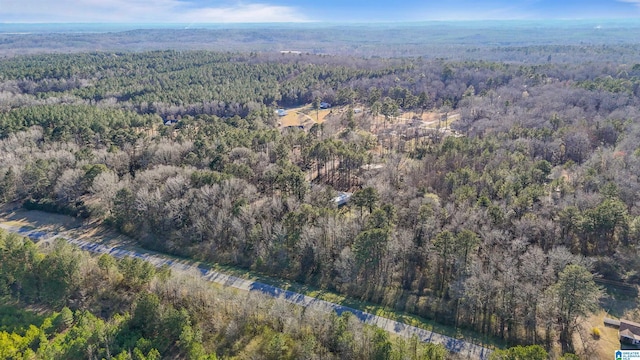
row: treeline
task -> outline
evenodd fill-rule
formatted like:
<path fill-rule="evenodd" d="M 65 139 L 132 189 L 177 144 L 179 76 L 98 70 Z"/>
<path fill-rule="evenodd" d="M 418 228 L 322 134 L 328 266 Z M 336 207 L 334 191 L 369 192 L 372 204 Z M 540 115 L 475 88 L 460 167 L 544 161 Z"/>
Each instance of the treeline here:
<path fill-rule="evenodd" d="M 113 56 L 101 54 L 70 55 L 80 68 L 87 58 L 96 61 L 87 67 L 87 78 L 97 79 L 108 66 L 117 74 L 127 67 L 151 77 L 158 62 L 158 77 L 182 63 L 187 73 L 201 68 L 194 60 L 229 59 L 256 76 L 278 70 L 296 86 L 298 99 L 309 100 L 331 96 L 366 108 L 357 118 L 352 110 L 332 114 L 325 123 L 304 131 L 274 129 L 271 110 L 225 116 L 183 113 L 176 95 L 164 95 L 184 115 L 175 126 L 162 126 L 155 116 L 143 115 L 131 99 L 115 99 L 108 109 L 98 104 L 82 122 L 69 114 L 71 126 L 56 137 L 45 125 L 50 113 L 67 105 L 15 105 L 0 115 L 0 128 L 7 130 L 0 142 L 0 195 L 3 201 L 25 201 L 29 207 L 68 212 L 103 220 L 147 247 L 176 254 L 253 269 L 388 306 L 519 344 L 541 344 L 550 350 L 559 339 L 565 351 L 574 351 L 571 341 L 579 317 L 597 308 L 600 291 L 593 284 L 593 273 L 619 282 L 638 283 L 637 246 L 640 240 L 638 117 L 637 86 L 620 91 L 617 83 L 636 84 L 638 66 L 611 63 L 520 66 L 480 61 L 453 63 L 420 59 L 386 60 L 343 59 L 359 65 L 353 67 L 336 57 L 271 58 L 255 55 L 162 52 Z M 460 115 L 452 125 L 462 136 L 446 136 L 435 130 L 413 139 L 407 124 L 397 124 L 395 118 L 401 110 L 427 111 L 435 108 Z M 47 57 L 17 58 L 3 84 L 25 81 L 41 82 L 22 63 Z M 385 117 L 384 128 L 397 133 L 393 144 L 374 136 L 379 114 Z M 331 201 L 337 190 L 356 189 L 348 206 L 337 208 Z M 317 67 L 336 68 L 330 75 L 341 81 L 320 83 Z M 107 127 L 113 120 L 121 129 L 92 130 L 93 123 Z M 16 122 L 32 111 L 35 122 Z M 12 93 L 32 100 L 37 97 L 14 89 Z M 581 311 L 568 313 L 567 303 L 575 304 Z M 119 122 L 113 112 L 128 118 L 131 122 Z"/>
<path fill-rule="evenodd" d="M 47 99 L 51 102 L 76 102 L 94 105 L 113 106 L 115 102 L 121 106 L 143 114 L 154 113 L 164 116 L 205 114 L 230 117 L 234 115 L 245 117 L 252 113 L 260 113 L 264 108 L 277 103 L 282 107 L 312 102 L 314 96 L 322 96 L 332 102 L 344 102 L 350 99 L 340 98 L 339 90 L 352 81 L 388 77 L 405 68 L 401 61 L 395 61 L 385 64 L 351 60 L 347 63 L 330 58 L 306 57 L 302 60 L 295 58 L 275 58 L 271 55 L 194 52 L 163 51 L 138 54 L 121 53 L 113 54 L 46 55 L 37 57 L 15 58 L 3 62 L 3 70 L 0 79 L 4 80 L 3 89 L 22 101 L 36 102 L 40 99 Z M 33 98 L 20 95 L 38 95 Z"/>
<path fill-rule="evenodd" d="M 37 105 L 86 105 L 110 108 L 114 107 L 143 114 L 156 114 L 164 118 L 181 116 L 214 115 L 221 117 L 259 118 L 265 121 L 273 121 L 273 106 L 291 106 L 312 103 L 316 98 L 334 104 L 366 103 L 381 110 L 389 99 L 404 110 L 423 110 L 444 105 L 455 107 L 465 95 L 486 94 L 503 86 L 517 78 L 519 86 L 535 86 L 550 81 L 576 81 L 583 88 L 638 94 L 638 67 L 630 65 L 608 66 L 596 69 L 594 65 L 547 64 L 543 65 L 512 65 L 482 61 L 450 62 L 420 59 L 384 60 L 367 60 L 343 57 L 300 55 L 292 57 L 270 54 L 249 54 L 197 52 L 157 51 L 144 53 L 45 55 L 0 60 L 0 107 L 6 110 Z"/>
<path fill-rule="evenodd" d="M 7 359 L 156 359 L 174 357 L 193 359 L 241 358 L 286 359 L 344 358 L 361 359 L 443 359 L 453 357 L 440 345 L 420 343 L 416 338 L 407 340 L 391 338 L 387 332 L 362 324 L 349 313 L 339 316 L 319 313 L 258 295 L 236 293 L 232 290 L 218 290 L 198 278 L 197 274 L 172 274 L 168 268 L 157 269 L 143 260 L 127 258 L 117 260 L 108 255 L 93 257 L 61 240 L 37 246 L 26 238 L 0 231 L 0 297 L 4 300 L 0 310 L 0 358 Z M 48 315 L 37 315 L 21 309 L 30 304 L 45 308 Z"/>

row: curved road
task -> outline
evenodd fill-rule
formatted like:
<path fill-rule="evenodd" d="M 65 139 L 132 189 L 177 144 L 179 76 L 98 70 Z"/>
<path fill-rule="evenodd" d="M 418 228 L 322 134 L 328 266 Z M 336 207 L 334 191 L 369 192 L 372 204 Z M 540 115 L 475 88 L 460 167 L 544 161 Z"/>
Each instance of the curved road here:
<path fill-rule="evenodd" d="M 75 245 L 85 250 L 97 253 L 108 254 L 118 258 L 129 257 L 139 258 L 157 266 L 168 265 L 173 269 L 182 271 L 197 270 L 206 280 L 246 291 L 256 291 L 298 305 L 312 308 L 327 312 L 335 311 L 339 315 L 345 312 L 352 312 L 361 322 L 379 327 L 389 332 L 406 337 L 417 336 L 421 341 L 442 344 L 450 351 L 457 353 L 468 359 L 488 359 L 491 351 L 481 346 L 392 320 L 359 310 L 318 299 L 259 282 L 244 279 L 215 271 L 201 265 L 197 266 L 178 262 L 158 254 L 154 254 L 141 251 L 136 252 L 119 247 L 109 247 L 95 243 L 64 236 L 65 232 L 50 232 L 42 230 L 8 225 L 0 222 L 0 228 L 28 237 L 35 241 L 62 238 Z"/>

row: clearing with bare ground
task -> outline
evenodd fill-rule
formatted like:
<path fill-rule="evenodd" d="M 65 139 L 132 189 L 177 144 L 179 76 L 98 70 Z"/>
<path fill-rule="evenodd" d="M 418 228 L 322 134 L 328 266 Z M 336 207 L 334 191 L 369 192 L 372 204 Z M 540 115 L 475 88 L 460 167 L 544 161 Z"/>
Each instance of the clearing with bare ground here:
<path fill-rule="evenodd" d="M 313 109 L 311 105 L 305 105 L 300 107 L 290 108 L 286 108 L 287 115 L 279 117 L 278 121 L 281 127 L 300 126 L 310 127 L 315 123 L 323 123 L 328 115 L 332 113 L 333 109 L 321 109 L 317 111 Z"/>
<path fill-rule="evenodd" d="M 320 109 L 316 111 L 311 104 L 290 108 L 285 108 L 287 115 L 279 117 L 278 122 L 282 128 L 302 126 L 308 128 L 315 123 L 322 123 L 328 120 L 329 117 L 339 117 L 344 116 L 348 108 L 347 106 L 338 106 L 328 109 Z M 425 128 L 435 128 L 439 125 L 442 129 L 448 129 L 452 123 L 460 118 L 460 113 L 451 112 L 446 114 L 446 119 L 443 118 L 445 114 L 436 111 L 420 112 L 407 111 L 391 119 L 391 123 L 400 125 L 409 123 L 416 120 L 420 121 Z M 378 129 L 382 127 L 385 121 L 384 116 L 379 115 L 374 119 Z M 360 111 L 354 114 L 355 118 L 363 116 L 367 110 L 364 106 L 356 106 Z"/>

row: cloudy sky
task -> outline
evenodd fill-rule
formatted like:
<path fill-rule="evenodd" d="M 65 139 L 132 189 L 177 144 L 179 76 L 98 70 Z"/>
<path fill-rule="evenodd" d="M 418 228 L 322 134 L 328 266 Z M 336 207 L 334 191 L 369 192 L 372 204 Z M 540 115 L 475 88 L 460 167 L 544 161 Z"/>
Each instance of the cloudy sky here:
<path fill-rule="evenodd" d="M 163 22 L 186 23 L 251 22 L 363 22 L 396 21 L 456 20 L 522 19 L 574 19 L 597 18 L 640 18 L 640 0 L 458 0 L 310 0 L 0 0 L 0 22 L 111 22 L 144 23 Z"/>

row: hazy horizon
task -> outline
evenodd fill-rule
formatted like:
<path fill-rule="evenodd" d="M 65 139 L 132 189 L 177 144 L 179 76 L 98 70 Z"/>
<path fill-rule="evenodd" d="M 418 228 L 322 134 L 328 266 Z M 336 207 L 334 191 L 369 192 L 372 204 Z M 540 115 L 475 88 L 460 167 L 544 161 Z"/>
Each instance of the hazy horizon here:
<path fill-rule="evenodd" d="M 443 25 L 455 27 L 495 28 L 512 26 L 525 27 L 588 27 L 596 29 L 602 29 L 632 26 L 640 26 L 640 23 L 632 19 L 592 18 L 594 19 L 547 19 L 525 20 L 444 20 L 410 21 L 348 22 L 332 22 L 325 21 L 298 23 L 292 22 L 270 23 L 255 23 L 251 22 L 235 23 L 162 23 L 152 22 L 146 23 L 124 22 L 53 22 L 49 23 L 43 22 L 34 23 L 24 22 L 1 22 L 0 33 L 45 33 L 52 32 L 69 33 L 78 32 L 94 33 L 140 30 L 182 30 L 186 29 L 197 30 L 241 29 L 262 28 L 284 29 L 297 28 L 310 28 L 314 29 L 344 27 L 377 28 L 386 27 L 427 27 L 437 25 Z"/>
<path fill-rule="evenodd" d="M 560 20 L 609 19 L 640 19 L 640 0 L 569 0 L 560 2 L 549 0 L 507 0 L 439 2 L 411 0 L 391 4 L 380 0 L 365 1 L 361 0 L 348 1 L 330 0 L 320 3 L 308 0 L 268 0 L 263 2 L 224 0 L 113 0 L 106 2 L 95 0 L 60 0 L 53 5 L 47 0 L 5 0 L 0 10 L 0 24 L 17 23 L 131 23 L 148 24 L 152 23 L 169 24 L 222 23 L 321 23 L 325 22 L 342 23 L 448 21 L 499 20 Z"/>

